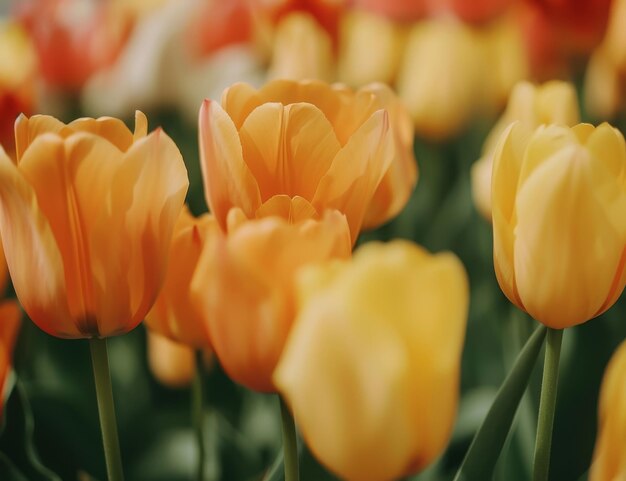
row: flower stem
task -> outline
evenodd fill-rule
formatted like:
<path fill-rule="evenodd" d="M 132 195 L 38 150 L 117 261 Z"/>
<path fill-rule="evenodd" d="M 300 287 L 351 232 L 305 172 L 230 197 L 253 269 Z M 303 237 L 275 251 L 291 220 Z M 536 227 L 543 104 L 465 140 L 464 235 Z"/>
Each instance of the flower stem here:
<path fill-rule="evenodd" d="M 563 331 L 562 329 L 555 329 L 549 328 L 547 334 L 547 340 L 543 373 L 536 440 L 534 457 L 533 478 L 534 481 L 547 481 L 549 474 L 550 457 L 553 425 L 557 392 L 559 362 Z"/>
<path fill-rule="evenodd" d="M 204 481 L 204 471 L 205 447 L 203 429 L 203 383 L 202 379 L 203 367 L 202 351 L 198 350 L 196 354 L 196 371 L 192 389 L 192 419 L 196 434 L 198 453 L 198 462 L 197 481 Z"/>
<path fill-rule="evenodd" d="M 294 420 L 289 410 L 281 396 L 280 401 L 284 454 L 285 481 L 299 481 L 298 453 L 296 432 Z"/>
<path fill-rule="evenodd" d="M 98 406 L 108 479 L 110 481 L 124 481 L 123 473 L 114 406 L 109 367 L 106 338 L 101 339 L 95 338 L 89 339 Z"/>

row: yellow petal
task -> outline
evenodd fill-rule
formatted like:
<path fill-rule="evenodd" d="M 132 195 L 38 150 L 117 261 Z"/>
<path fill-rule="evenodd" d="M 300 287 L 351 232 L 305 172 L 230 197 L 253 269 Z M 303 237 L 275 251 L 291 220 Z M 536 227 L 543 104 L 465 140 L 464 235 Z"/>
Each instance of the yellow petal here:
<path fill-rule="evenodd" d="M 355 242 L 361 227 L 366 210 L 383 176 L 388 169 L 393 157 L 393 139 L 389 129 L 388 114 L 384 111 L 378 111 L 352 135 L 348 142 L 337 154 L 330 168 L 321 180 L 313 198 L 312 204 L 319 213 L 326 208 L 336 209 L 344 213 L 347 217 L 353 242 Z"/>
<path fill-rule="evenodd" d="M 579 145 L 573 144 L 552 155 L 539 166 L 520 188 L 516 204 L 518 218 L 515 242 L 515 273 L 519 295 L 527 311 L 536 319 L 552 328 L 564 328 L 584 322 L 597 315 L 609 295 L 626 240 L 623 219 L 616 225 L 606 201 L 617 202 L 624 209 L 626 200 L 616 181 L 602 164 L 593 160 L 589 152 Z"/>
<path fill-rule="evenodd" d="M 239 82 L 224 90 L 221 101 L 222 106 L 232 120 L 237 130 L 239 130 L 250 113 L 263 102 L 260 97 L 256 89 L 245 83 Z"/>
<path fill-rule="evenodd" d="M 52 335 L 69 338 L 82 336 L 70 315 L 68 306 L 63 263 L 60 252 L 49 224 L 38 205 L 35 192 L 12 162 L 0 149 L 0 229 L 8 266 L 17 296 L 28 315 L 41 329 Z"/>
<path fill-rule="evenodd" d="M 287 220 L 291 223 L 296 223 L 308 219 L 319 218 L 318 214 L 309 201 L 300 196 L 290 197 L 286 195 L 275 195 L 263 204 L 256 212 L 256 218 L 260 218 L 272 216 L 277 216 Z"/>
<path fill-rule="evenodd" d="M 254 110 L 247 118 L 240 131 L 241 144 L 245 161 L 258 184 L 262 200 L 265 201 L 275 194 L 285 194 L 291 197 L 300 196 L 311 201 L 319 182 L 329 168 L 340 147 L 331 125 L 320 110 L 312 105 L 304 103 L 291 104 L 286 106 L 276 103 L 266 103 Z"/>
<path fill-rule="evenodd" d="M 135 114 L 135 127 L 133 135 L 133 141 L 137 141 L 147 135 L 148 126 L 148 122 L 146 117 L 144 113 L 136 109 Z"/>
<path fill-rule="evenodd" d="M 112 144 L 116 146 L 120 151 L 125 152 L 133 144 L 133 135 L 126 125 L 120 119 L 109 117 L 101 117 L 97 119 L 89 118 L 82 118 L 75 120 L 67 125 L 67 128 L 77 132 L 88 132 L 108 140 Z"/>
<path fill-rule="evenodd" d="M 261 198 L 258 185 L 243 158 L 241 143 L 238 134 L 232 121 L 224 110 L 217 103 L 205 100 L 200 111 L 199 128 L 201 167 L 207 202 L 223 230 L 226 226 L 226 216 L 231 207 L 240 207 L 248 217 L 253 217 L 256 210 L 261 204 Z"/>
<path fill-rule="evenodd" d="M 626 342 L 622 342 L 613 355 L 604 375 L 601 388 L 599 404 L 599 428 L 592 463 L 589 474 L 589 481 L 616 481 L 626 477 L 626 455 L 623 448 L 626 444 L 626 390 Z"/>
<path fill-rule="evenodd" d="M 16 154 L 17 162 L 19 163 L 25 151 L 37 136 L 46 133 L 60 133 L 67 127 L 63 123 L 53 117 L 45 115 L 35 115 L 29 118 L 22 114 L 16 119 L 15 127 L 16 149 Z"/>
<path fill-rule="evenodd" d="M 607 123 L 603 123 L 591 132 L 585 143 L 586 147 L 590 150 L 596 159 L 603 162 L 614 177 L 618 179 L 625 188 L 626 166 L 626 145 L 623 137 L 619 130 L 612 127 Z"/>

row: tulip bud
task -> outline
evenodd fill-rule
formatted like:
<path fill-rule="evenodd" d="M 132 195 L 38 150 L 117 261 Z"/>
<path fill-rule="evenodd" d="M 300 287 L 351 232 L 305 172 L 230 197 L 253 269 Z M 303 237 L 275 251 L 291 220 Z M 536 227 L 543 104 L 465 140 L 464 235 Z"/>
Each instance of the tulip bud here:
<path fill-rule="evenodd" d="M 592 463 L 589 474 L 589 481 L 615 481 L 626 479 L 626 372 L 626 342 L 622 342 L 614 354 L 605 372 L 600 393 L 599 408 L 599 428 Z"/>
<path fill-rule="evenodd" d="M 523 129 L 528 137 L 540 124 L 555 124 L 571 126 L 579 122 L 579 112 L 575 88 L 572 84 L 561 81 L 552 81 L 536 86 L 526 81 L 522 81 L 517 84 L 511 93 L 506 110 L 490 132 L 484 144 L 482 157 L 472 167 L 471 174 L 473 199 L 480 213 L 487 219 L 491 221 L 491 177 L 493 166 L 493 154 L 501 135 L 512 122 L 519 121 L 519 129 Z"/>
<path fill-rule="evenodd" d="M 529 138 L 523 125 L 515 124 L 505 132 L 495 152 L 492 184 L 494 259 L 496 274 L 501 288 L 510 301 L 548 327 L 559 329 L 579 324 L 599 315 L 612 306 L 622 292 L 625 283 L 626 207 L 626 148 L 623 137 L 618 130 L 605 123 L 596 128 L 588 124 L 580 124 L 572 128 L 553 125 L 539 127 Z"/>
<path fill-rule="evenodd" d="M 300 309 L 293 329 L 274 375 L 275 384 L 293 411 L 295 419 L 309 448 L 322 463 L 343 479 L 370 481 L 398 479 L 423 468 L 441 453 L 448 442 L 457 409 L 460 363 L 468 309 L 468 287 L 466 273 L 457 257 L 449 253 L 431 255 L 421 248 L 406 241 L 396 241 L 386 245 L 373 243 L 358 249 L 351 261 L 330 263 L 305 269 L 299 276 Z"/>
<path fill-rule="evenodd" d="M 195 351 L 187 345 L 173 341 L 155 331 L 147 330 L 147 344 L 148 362 L 150 370 L 156 379 L 162 384 L 171 388 L 182 388 L 190 385 L 195 375 L 196 369 L 196 362 Z"/>

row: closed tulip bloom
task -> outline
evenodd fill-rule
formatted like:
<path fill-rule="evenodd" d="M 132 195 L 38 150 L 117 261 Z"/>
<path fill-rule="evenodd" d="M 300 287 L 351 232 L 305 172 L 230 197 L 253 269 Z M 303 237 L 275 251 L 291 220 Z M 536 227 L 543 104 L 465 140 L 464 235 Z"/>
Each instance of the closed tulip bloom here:
<path fill-rule="evenodd" d="M 192 382 L 196 373 L 196 355 L 195 350 L 187 345 L 173 341 L 169 338 L 164 336 L 153 330 L 147 330 L 147 342 L 148 364 L 151 372 L 158 382 L 170 388 L 179 388 L 188 387 Z"/>
<path fill-rule="evenodd" d="M 2 417 L 5 398 L 5 390 L 7 381 L 12 365 L 12 357 L 14 346 L 16 342 L 21 322 L 21 314 L 18 304 L 12 301 L 4 301 L 0 306 L 0 421 Z"/>
<path fill-rule="evenodd" d="M 200 256 L 206 237 L 214 234 L 220 228 L 212 215 L 205 214 L 195 219 L 185 206 L 181 212 L 175 226 L 170 250 L 172 254 L 169 260 L 165 276 L 165 281 L 154 305 L 146 317 L 145 322 L 149 328 L 172 340 L 194 348 L 200 349 L 210 347 L 210 341 L 203 313 L 191 299 L 190 284 Z"/>
<path fill-rule="evenodd" d="M 234 209 L 229 215 L 229 231 L 227 236 L 221 235 L 208 237 L 192 282 L 192 292 L 200 308 L 204 310 L 214 350 L 224 369 L 232 379 L 252 389 L 260 391 L 274 391 L 272 374 L 296 314 L 293 283 L 295 274 L 302 266 L 332 258 L 349 256 L 351 247 L 348 227 L 344 216 L 335 211 L 327 211 L 320 220 L 305 219 L 299 221 L 297 208 L 290 213 L 291 222 L 279 217 L 248 221 L 240 210 Z"/>
<path fill-rule="evenodd" d="M 599 427 L 592 464 L 589 475 L 589 481 L 618 481 L 626 479 L 626 414 L 626 342 L 623 342 L 614 354 L 605 372 L 600 393 L 599 408 Z"/>
<path fill-rule="evenodd" d="M 516 123 L 504 134 L 495 153 L 492 184 L 494 253 L 495 270 L 501 288 L 510 301 L 548 327 L 558 329 L 574 326 L 599 315 L 612 306 L 622 292 L 626 278 L 624 273 L 626 236 L 626 147 L 621 133 L 606 123 L 596 128 L 588 124 L 580 124 L 572 128 L 553 125 L 540 127 L 528 138 L 524 127 Z"/>
<path fill-rule="evenodd" d="M 623 108 L 623 82 L 622 77 L 618 68 L 612 61 L 607 53 L 603 48 L 599 48 L 593 53 L 588 62 L 585 74 L 584 89 L 584 98 L 586 110 L 590 114 L 595 118 L 601 118 L 605 119 L 615 117 L 619 111 Z"/>
<path fill-rule="evenodd" d="M 272 60 L 268 72 L 269 78 L 281 78 L 297 80 L 314 79 L 329 81 L 334 77 L 334 66 L 333 49 L 331 37 L 317 22 L 313 16 L 305 13 L 295 12 L 283 18 L 278 25 L 273 40 Z"/>
<path fill-rule="evenodd" d="M 466 273 L 457 257 L 449 253 L 431 255 L 423 249 L 406 241 L 396 241 L 389 244 L 369 244 L 358 250 L 351 261 L 330 263 L 304 270 L 299 277 L 300 303 L 299 313 L 274 376 L 277 387 L 292 409 L 296 421 L 309 448 L 324 465 L 343 479 L 363 481 L 385 481 L 397 479 L 422 469 L 438 457 L 447 445 L 456 414 L 459 392 L 460 363 L 468 309 L 468 285 Z"/>
<path fill-rule="evenodd" d="M 578 123 L 580 117 L 576 92 L 572 83 L 561 81 L 550 81 L 540 85 L 535 85 L 526 81 L 521 81 L 513 88 L 505 111 L 490 132 L 484 144 L 482 157 L 472 166 L 471 175 L 473 200 L 481 214 L 491 221 L 491 181 L 493 166 L 493 156 L 502 133 L 514 122 L 519 122 L 518 129 L 523 129 L 528 137 L 538 127 L 543 124 L 556 124 L 566 126 L 572 126 Z"/>
<path fill-rule="evenodd" d="M 371 82 L 383 82 L 391 85 L 395 80 L 402 55 L 407 28 L 387 18 L 365 11 L 354 9 L 344 15 L 341 23 L 338 62 L 338 80 L 354 87 L 360 87 Z"/>
<path fill-rule="evenodd" d="M 48 116 L 20 117 L 16 123 L 16 164 L 4 154 L 0 153 L 0 230 L 8 266 L 18 298 L 31 319 L 48 334 L 63 338 L 105 337 L 125 333 L 137 326 L 153 304 L 161 284 L 167 263 L 171 235 L 188 187 L 187 173 L 180 153 L 171 139 L 160 128 L 148 135 L 146 117 L 138 111 L 134 134 L 120 121 L 114 118 L 80 119 L 66 125 Z"/>
<path fill-rule="evenodd" d="M 478 106 L 481 93 L 484 55 L 476 34 L 468 27 L 458 22 L 437 19 L 420 22 L 414 26 L 409 33 L 397 80 L 397 93 L 411 114 L 417 134 L 436 141 L 443 140 L 457 134 L 467 123 Z"/>
<path fill-rule="evenodd" d="M 239 207 L 249 219 L 296 212 L 298 217 L 320 218 L 326 209 L 336 209 L 346 215 L 354 243 L 375 192 L 392 162 L 398 161 L 400 146 L 395 145 L 389 115 L 374 92 L 363 90 L 354 92 L 340 85 L 331 86 L 321 82 L 274 80 L 258 91 L 245 84 L 235 84 L 224 92 L 221 104 L 206 99 L 200 111 L 199 126 L 201 164 L 207 201 L 221 227 L 225 230 L 227 213 L 233 207 Z"/>

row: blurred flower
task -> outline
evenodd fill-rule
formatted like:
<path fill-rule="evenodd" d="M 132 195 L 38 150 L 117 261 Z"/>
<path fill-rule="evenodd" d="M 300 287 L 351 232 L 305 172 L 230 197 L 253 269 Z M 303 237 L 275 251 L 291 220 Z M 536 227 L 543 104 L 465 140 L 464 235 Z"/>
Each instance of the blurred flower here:
<path fill-rule="evenodd" d="M 307 445 L 321 462 L 344 479 L 371 481 L 397 479 L 422 469 L 436 458 L 447 445 L 456 414 L 459 392 L 460 362 L 468 309 L 468 285 L 466 273 L 457 257 L 449 253 L 431 255 L 423 249 L 406 241 L 396 241 L 389 244 L 369 244 L 358 250 L 351 262 L 328 264 L 304 270 L 299 278 L 301 304 L 298 316 L 274 375 L 275 384 L 292 409 Z"/>
<path fill-rule="evenodd" d="M 12 301 L 3 301 L 0 305 L 0 419 L 2 419 L 3 409 L 5 401 L 5 390 L 9 374 L 11 370 L 14 345 L 17 339 L 21 321 L 21 312 L 17 303 Z"/>
<path fill-rule="evenodd" d="M 111 118 L 79 119 L 67 125 L 49 116 L 20 117 L 16 123 L 16 165 L 2 151 L 0 159 L 0 229 L 8 266 L 17 296 L 28 315 L 45 332 L 63 338 L 105 337 L 127 332 L 141 322 L 156 298 L 167 264 L 170 240 L 188 186 L 187 173 L 180 153 L 171 139 L 160 128 L 146 137 L 147 119 L 138 111 L 134 135 L 121 121 Z"/>
<path fill-rule="evenodd" d="M 92 78 L 83 91 L 82 100 L 83 108 L 93 115 L 125 116 L 137 108 L 152 110 L 160 108 L 178 108 L 190 122 L 197 122 L 198 107 L 204 98 L 218 98 L 223 89 L 235 82 L 244 79 L 254 84 L 260 84 L 263 76 L 260 67 L 260 60 L 253 46 L 240 42 L 227 31 L 220 28 L 214 28 L 212 17 L 205 18 L 204 30 L 212 32 L 212 49 L 207 56 L 199 57 L 199 49 L 190 38 L 193 22 L 199 21 L 202 2 L 185 0 L 181 1 L 172 1 L 144 16 L 134 29 L 122 53 L 113 65 Z M 221 31 L 226 37 L 219 37 Z"/>
<path fill-rule="evenodd" d="M 571 83 L 559 81 L 552 81 L 536 86 L 526 81 L 522 81 L 516 85 L 511 93 L 506 110 L 490 132 L 484 144 L 482 156 L 471 168 L 472 192 L 474 202 L 479 211 L 486 219 L 491 220 L 491 181 L 493 165 L 493 158 L 499 139 L 508 126 L 514 122 L 519 121 L 519 129 L 523 129 L 526 136 L 530 136 L 533 131 L 542 124 L 555 124 L 567 126 L 572 126 L 579 122 L 579 112 L 576 91 Z"/>
<path fill-rule="evenodd" d="M 147 342 L 148 362 L 152 375 L 162 384 L 171 388 L 181 388 L 189 386 L 193 380 L 196 372 L 196 363 L 195 350 L 187 345 L 176 342 L 160 334 L 157 331 L 147 330 Z"/>
<path fill-rule="evenodd" d="M 614 0 L 611 8 L 608 25 L 604 36 L 603 45 L 606 52 L 612 63 L 621 73 L 626 73 L 626 0 Z"/>
<path fill-rule="evenodd" d="M 626 342 L 622 342 L 614 354 L 605 372 L 600 393 L 599 408 L 599 427 L 592 464 L 589 475 L 589 481 L 617 481 L 626 478 L 626 452 L 624 448 L 626 444 Z"/>
<path fill-rule="evenodd" d="M 624 268 L 626 261 L 626 147 L 621 133 L 606 123 L 596 128 L 588 124 L 580 124 L 572 128 L 553 125 L 540 127 L 528 138 L 527 128 L 517 123 L 504 133 L 495 153 L 492 185 L 494 252 L 495 271 L 501 288 L 509 300 L 543 324 L 556 329 L 574 326 L 599 315 L 612 306 L 622 292 L 626 279 Z"/>
<path fill-rule="evenodd" d="M 372 13 L 362 10 L 354 9 L 344 15 L 341 24 L 338 63 L 338 80 L 354 87 L 359 87 L 375 81 L 391 84 L 395 79 L 402 55 L 406 33 L 406 27 L 401 26 L 393 21 Z"/>
<path fill-rule="evenodd" d="M 465 22 L 472 23 L 486 23 L 505 13 L 508 8 L 513 5 L 515 0 L 434 0 L 432 4 L 451 10 L 456 16 Z"/>
<path fill-rule="evenodd" d="M 308 14 L 296 12 L 284 17 L 279 23 L 274 34 L 272 58 L 268 73 L 268 78 L 281 78 L 298 80 L 315 79 L 330 81 L 334 77 L 333 70 L 334 59 L 331 39 L 327 32 L 316 22 L 315 18 Z"/>
<path fill-rule="evenodd" d="M 413 22 L 421 18 L 427 14 L 429 0 L 353 0 L 352 4 L 359 9 L 367 10 L 378 16 L 386 17 L 397 22 Z"/>
<path fill-rule="evenodd" d="M 614 118 L 623 107 L 623 86 L 624 82 L 617 67 L 615 66 L 603 48 L 599 48 L 592 55 L 587 65 L 584 84 L 584 104 L 587 112 L 595 118 L 602 119 Z"/>
<path fill-rule="evenodd" d="M 204 311 L 215 352 L 225 370 L 232 379 L 254 390 L 273 391 L 272 374 L 296 314 L 293 290 L 293 280 L 298 269 L 307 264 L 350 255 L 351 244 L 346 218 L 337 211 L 327 211 L 320 220 L 300 219 L 295 208 L 289 216 L 291 222 L 279 217 L 272 217 L 249 221 L 239 209 L 233 209 L 229 214 L 228 235 L 212 235 L 208 237 L 191 285 L 192 293 L 199 307 Z"/>
<path fill-rule="evenodd" d="M 467 123 L 476 109 L 482 92 L 483 60 L 482 50 L 475 34 L 472 30 L 460 23 L 446 20 L 428 20 L 415 25 L 409 34 L 405 51 L 398 76 L 397 85 L 398 94 L 408 109 L 414 121 L 417 134 L 433 140 L 443 140 L 459 132 Z"/>
<path fill-rule="evenodd" d="M 354 92 L 340 85 L 330 86 L 321 82 L 300 82 L 275 80 L 257 91 L 246 84 L 235 84 L 224 92 L 221 105 L 206 99 L 200 110 L 199 127 L 201 164 L 207 201 L 222 228 L 226 228 L 226 216 L 231 207 L 240 207 L 247 218 L 293 215 L 297 219 L 320 217 L 326 209 L 335 209 L 345 214 L 349 223 L 352 241 L 356 239 L 375 192 L 392 162 L 399 162 L 406 146 L 394 146 L 394 136 L 389 126 L 389 116 L 375 93 L 366 89 Z"/>
<path fill-rule="evenodd" d="M 78 90 L 92 74 L 109 65 L 114 61 L 123 46 L 132 26 L 132 17 L 124 15 L 124 11 L 107 2 L 98 2 L 90 0 L 29 0 L 19 3 L 18 15 L 33 39 L 38 55 L 40 71 L 47 83 L 54 87 L 71 90 Z"/>
<path fill-rule="evenodd" d="M 273 23 L 279 23 L 282 18 L 296 12 L 307 13 L 313 16 L 319 25 L 321 25 L 330 35 L 333 40 L 336 39 L 339 22 L 349 0 L 251 0 L 256 15 L 268 15 Z"/>
<path fill-rule="evenodd" d="M 145 318 L 146 325 L 151 329 L 172 340 L 197 349 L 208 348 L 210 344 L 204 313 L 191 300 L 190 284 L 200 256 L 206 236 L 214 235 L 219 228 L 214 218 L 207 213 L 198 218 L 194 218 L 185 205 L 175 225 L 170 250 L 172 254 L 168 263 L 163 286 L 154 305 Z"/>
<path fill-rule="evenodd" d="M 0 81 L 0 143 L 8 152 L 12 153 L 13 147 L 13 132 L 15 120 L 20 113 L 31 114 L 35 105 L 35 96 L 36 64 L 37 60 L 34 47 L 26 32 L 19 24 L 11 22 L 0 23 Z"/>

